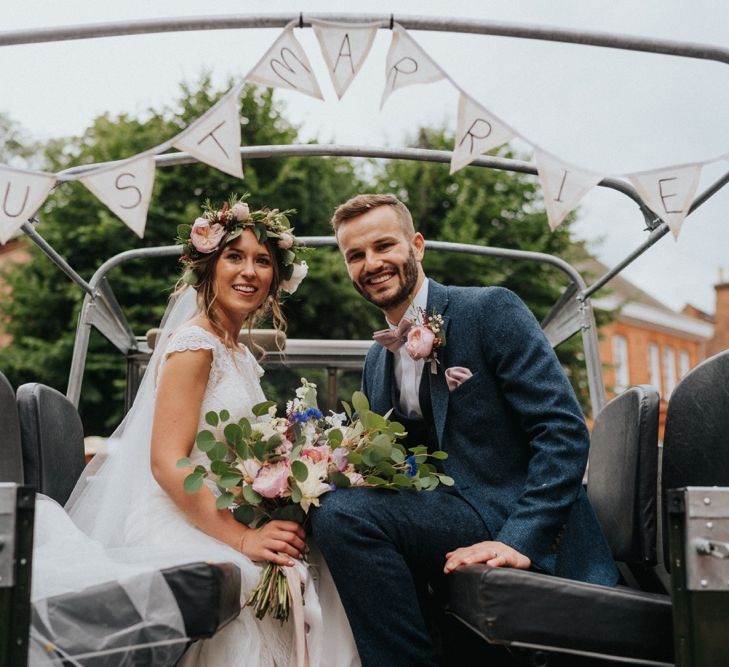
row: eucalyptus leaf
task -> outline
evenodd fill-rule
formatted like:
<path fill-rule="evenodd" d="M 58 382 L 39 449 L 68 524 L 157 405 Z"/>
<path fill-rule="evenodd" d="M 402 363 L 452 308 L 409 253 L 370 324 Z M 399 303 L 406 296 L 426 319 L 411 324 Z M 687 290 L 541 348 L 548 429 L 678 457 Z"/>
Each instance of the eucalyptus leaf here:
<path fill-rule="evenodd" d="M 230 444 L 235 445 L 242 441 L 243 437 L 243 433 L 241 428 L 238 424 L 233 423 L 226 425 L 224 431 L 224 435 Z"/>
<path fill-rule="evenodd" d="M 244 461 L 251 458 L 251 454 L 250 449 L 246 442 L 242 441 L 235 445 L 235 450 L 238 458 Z"/>
<path fill-rule="evenodd" d="M 291 465 L 291 470 L 293 475 L 297 482 L 303 482 L 307 480 L 308 476 L 308 468 L 302 461 L 296 460 Z"/>
<path fill-rule="evenodd" d="M 435 450 L 431 455 L 432 458 L 439 460 L 444 460 L 448 458 L 448 453 L 444 451 L 440 450 Z"/>
<path fill-rule="evenodd" d="M 259 440 L 254 443 L 252 448 L 254 457 L 260 461 L 264 461 L 265 457 L 266 448 L 266 444 L 263 440 Z"/>
<path fill-rule="evenodd" d="M 242 435 L 245 439 L 251 436 L 252 430 L 249 420 L 244 417 L 239 420 L 238 424 L 241 429 Z"/>
<path fill-rule="evenodd" d="M 220 510 L 226 509 L 230 506 L 234 499 L 233 494 L 229 493 L 222 493 L 216 500 L 216 508 Z"/>
<path fill-rule="evenodd" d="M 228 472 L 221 476 L 218 481 L 218 485 L 223 488 L 232 488 L 236 486 L 240 483 L 241 479 L 241 474 L 232 472 Z"/>
<path fill-rule="evenodd" d="M 221 421 L 228 421 L 230 418 L 230 414 L 228 410 L 224 409 L 219 412 Z"/>
<path fill-rule="evenodd" d="M 375 486 L 381 486 L 389 484 L 386 480 L 378 476 L 370 475 L 365 478 L 365 481 L 369 484 Z"/>
<path fill-rule="evenodd" d="M 436 474 L 437 479 L 445 486 L 452 486 L 454 485 L 454 481 L 452 477 L 446 475 L 441 474 L 437 475 Z"/>
<path fill-rule="evenodd" d="M 215 460 L 211 462 L 210 468 L 211 472 L 218 476 L 224 475 L 228 472 L 230 467 L 225 461 L 221 460 Z"/>
<path fill-rule="evenodd" d="M 211 461 L 223 460 L 228 452 L 228 448 L 224 443 L 216 442 L 206 453 L 208 457 Z"/>
<path fill-rule="evenodd" d="M 400 487 L 409 487 L 413 486 L 413 479 L 405 475 L 401 474 L 396 474 L 391 478 L 394 484 Z"/>
<path fill-rule="evenodd" d="M 359 413 L 369 410 L 369 402 L 363 392 L 357 391 L 353 393 L 352 400 L 352 404 L 356 412 Z"/>
<path fill-rule="evenodd" d="M 254 415 L 258 417 L 263 416 L 267 414 L 269 408 L 276 405 L 274 401 L 264 401 L 253 406 L 252 411 Z"/>
<path fill-rule="evenodd" d="M 249 505 L 238 505 L 233 511 L 233 515 L 236 520 L 241 523 L 248 525 L 253 521 L 255 512 L 254 508 Z"/>
<path fill-rule="evenodd" d="M 184 481 L 183 484 L 185 491 L 191 494 L 196 492 L 202 487 L 204 478 L 202 474 L 195 472 L 187 476 Z"/>
<path fill-rule="evenodd" d="M 342 473 L 338 471 L 330 472 L 328 478 L 330 483 L 334 484 L 337 488 L 348 488 L 351 486 L 351 482 L 347 476 Z"/>
<path fill-rule="evenodd" d="M 300 503 L 303 497 L 303 495 L 299 487 L 295 485 L 292 485 L 291 492 L 291 501 L 296 504 Z"/>
<path fill-rule="evenodd" d="M 192 462 L 188 457 L 184 457 L 179 459 L 176 463 L 176 467 L 179 468 L 183 468 L 192 466 Z"/>
<path fill-rule="evenodd" d="M 206 423 L 214 427 L 219 424 L 219 417 L 217 413 L 213 411 L 210 411 L 205 414 L 205 419 Z"/>
<path fill-rule="evenodd" d="M 390 454 L 390 458 L 396 463 L 402 463 L 406 459 L 405 455 L 402 450 L 395 446 L 394 446 Z"/>
<path fill-rule="evenodd" d="M 196 444 L 198 448 L 203 452 L 207 452 L 216 444 L 216 440 L 214 434 L 209 431 L 201 431 L 196 438 Z"/>
<path fill-rule="evenodd" d="M 341 443 L 343 439 L 343 435 L 341 429 L 336 428 L 329 431 L 327 435 L 327 441 L 330 447 L 333 449 L 337 448 Z"/>
<path fill-rule="evenodd" d="M 349 403 L 345 401 L 342 401 L 342 406 L 345 413 L 350 421 L 351 421 L 352 415 L 352 409 Z"/>
<path fill-rule="evenodd" d="M 249 504 L 254 505 L 258 505 L 262 500 L 262 496 L 255 491 L 252 487 L 244 484 L 242 494 L 244 498 Z"/>

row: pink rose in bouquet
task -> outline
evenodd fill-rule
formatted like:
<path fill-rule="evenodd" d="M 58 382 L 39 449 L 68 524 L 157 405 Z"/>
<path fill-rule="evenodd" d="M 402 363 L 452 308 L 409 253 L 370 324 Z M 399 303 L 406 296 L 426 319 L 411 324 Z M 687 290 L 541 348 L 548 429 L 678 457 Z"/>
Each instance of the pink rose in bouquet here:
<path fill-rule="evenodd" d="M 284 459 L 278 462 L 266 464 L 261 467 L 252 485 L 253 490 L 265 498 L 273 498 L 282 497 L 289 489 L 289 477 L 291 474 L 291 467 L 289 459 Z"/>
<path fill-rule="evenodd" d="M 304 446 L 301 451 L 301 456 L 310 459 L 314 464 L 324 460 L 328 461 L 331 456 L 331 451 L 329 445 L 321 445 L 317 446 Z"/>
<path fill-rule="evenodd" d="M 433 350 L 433 345 L 435 338 L 435 334 L 425 326 L 421 325 L 412 327 L 409 332 L 405 346 L 408 353 L 414 360 L 424 359 L 430 356 Z"/>
<path fill-rule="evenodd" d="M 225 227 L 217 222 L 211 225 L 207 219 L 201 217 L 196 219 L 192 227 L 190 238 L 191 243 L 197 251 L 206 254 L 213 252 L 218 248 L 220 243 L 226 232 Z"/>

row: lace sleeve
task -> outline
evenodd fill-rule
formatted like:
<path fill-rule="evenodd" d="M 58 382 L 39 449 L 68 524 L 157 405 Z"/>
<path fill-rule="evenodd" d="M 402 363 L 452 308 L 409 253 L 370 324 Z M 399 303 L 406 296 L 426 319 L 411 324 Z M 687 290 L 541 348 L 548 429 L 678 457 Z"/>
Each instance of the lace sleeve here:
<path fill-rule="evenodd" d="M 189 350 L 196 350 L 205 349 L 214 350 L 216 347 L 216 339 L 214 335 L 202 328 L 197 326 L 190 326 L 181 329 L 171 336 L 165 351 L 165 357 L 169 356 L 171 353 Z"/>

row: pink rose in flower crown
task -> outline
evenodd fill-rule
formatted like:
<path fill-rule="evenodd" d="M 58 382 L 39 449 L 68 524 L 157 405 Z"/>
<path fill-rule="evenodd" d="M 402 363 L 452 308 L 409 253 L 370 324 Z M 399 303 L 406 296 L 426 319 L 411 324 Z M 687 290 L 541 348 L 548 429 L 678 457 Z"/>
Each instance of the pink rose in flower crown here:
<path fill-rule="evenodd" d="M 217 223 L 210 224 L 206 218 L 201 217 L 196 219 L 192 227 L 190 238 L 192 244 L 197 251 L 206 254 L 213 252 L 218 248 L 221 241 L 226 233 L 226 229 L 221 225 Z"/>
<path fill-rule="evenodd" d="M 269 499 L 281 497 L 289 490 L 289 484 L 288 479 L 291 473 L 289 460 L 283 460 L 276 463 L 263 465 L 259 471 L 252 485 L 253 489 L 262 496 Z"/>
<path fill-rule="evenodd" d="M 292 247 L 294 243 L 294 237 L 291 233 L 283 232 L 280 236 L 277 244 L 279 248 L 284 249 L 288 249 Z"/>
<path fill-rule="evenodd" d="M 230 210 L 230 212 L 236 221 L 243 222 L 247 220 L 250 216 L 250 210 L 248 204 L 244 202 L 237 202 Z"/>
<path fill-rule="evenodd" d="M 411 357 L 415 360 L 423 359 L 429 357 L 432 353 L 435 336 L 433 332 L 425 326 L 419 325 L 411 328 L 407 336 L 407 341 L 405 345 L 406 350 Z"/>

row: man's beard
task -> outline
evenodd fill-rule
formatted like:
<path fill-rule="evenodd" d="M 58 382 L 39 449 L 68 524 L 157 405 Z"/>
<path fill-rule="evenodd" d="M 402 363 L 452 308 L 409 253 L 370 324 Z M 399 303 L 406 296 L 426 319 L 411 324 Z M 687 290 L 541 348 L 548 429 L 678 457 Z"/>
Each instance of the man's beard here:
<path fill-rule="evenodd" d="M 354 281 L 353 284 L 356 290 L 368 301 L 382 310 L 388 310 L 402 304 L 408 300 L 417 283 L 418 275 L 418 264 L 412 248 L 410 248 L 407 262 L 402 266 L 396 269 L 396 273 L 400 280 L 400 286 L 396 293 L 391 296 L 380 296 L 370 293 Z M 391 266 L 392 269 L 396 268 Z"/>

